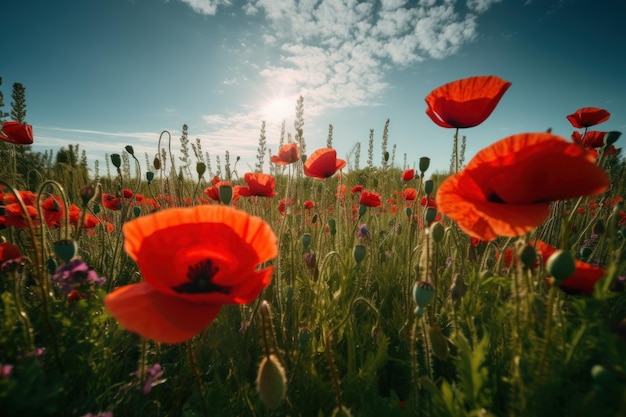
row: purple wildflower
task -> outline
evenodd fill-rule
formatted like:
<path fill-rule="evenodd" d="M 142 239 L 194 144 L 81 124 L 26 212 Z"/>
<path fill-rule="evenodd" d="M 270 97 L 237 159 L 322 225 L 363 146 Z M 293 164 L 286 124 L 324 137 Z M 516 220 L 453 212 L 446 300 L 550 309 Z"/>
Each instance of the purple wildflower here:
<path fill-rule="evenodd" d="M 366 224 L 362 224 L 358 227 L 357 232 L 357 237 L 360 239 L 370 239 L 370 234 L 369 229 L 368 229 Z"/>
<path fill-rule="evenodd" d="M 144 370 L 145 379 L 145 383 L 143 388 L 143 392 L 145 395 L 149 393 L 153 387 L 165 381 L 164 379 L 159 379 L 164 373 L 162 366 L 157 363 Z M 140 378 L 140 371 L 136 371 L 131 374 L 136 376 Z"/>
<path fill-rule="evenodd" d="M 98 287 L 102 286 L 107 278 L 98 276 L 97 272 L 90 268 L 85 262 L 80 259 L 74 259 L 58 268 L 52 277 L 52 281 L 58 285 L 63 293 L 63 294 L 68 295 L 74 290 L 91 290 L 94 286 Z"/>
<path fill-rule="evenodd" d="M 0 379 L 4 379 L 9 377 L 11 374 L 13 370 L 14 366 L 10 364 L 0 364 Z"/>

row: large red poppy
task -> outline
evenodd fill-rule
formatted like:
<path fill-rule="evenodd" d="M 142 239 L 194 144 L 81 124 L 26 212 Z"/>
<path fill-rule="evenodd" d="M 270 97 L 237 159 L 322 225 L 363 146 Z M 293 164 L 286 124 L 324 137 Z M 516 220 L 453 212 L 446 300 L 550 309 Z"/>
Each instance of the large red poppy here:
<path fill-rule="evenodd" d="M 565 292 L 570 294 L 591 295 L 593 294 L 596 283 L 606 275 L 606 271 L 602 268 L 586 263 L 577 259 L 575 261 L 575 271 L 573 275 L 559 282 L 559 288 Z M 536 250 L 541 254 L 544 266 L 545 266 L 548 259 L 557 249 L 542 241 L 536 241 Z M 548 283 L 552 284 L 552 280 L 548 280 Z"/>
<path fill-rule="evenodd" d="M 21 250 L 16 246 L 8 242 L 0 242 L 0 265 L 6 261 L 18 258 L 22 256 Z"/>
<path fill-rule="evenodd" d="M 581 135 L 581 133 L 577 131 L 574 131 L 571 136 L 572 140 L 577 143 L 587 148 L 592 149 L 597 148 L 601 148 L 605 146 L 604 140 L 607 132 L 601 131 L 588 131 Z"/>
<path fill-rule="evenodd" d="M 336 150 L 332 148 L 322 148 L 317 150 L 310 155 L 305 162 L 303 167 L 304 173 L 307 176 L 321 179 L 325 179 L 332 176 L 346 165 L 346 161 L 338 158 L 337 159 Z"/>
<path fill-rule="evenodd" d="M 476 76 L 451 82 L 434 89 L 425 99 L 428 106 L 426 113 L 437 125 L 447 128 L 467 128 L 477 126 L 487 119 L 511 84 L 511 83 L 494 76 Z"/>
<path fill-rule="evenodd" d="M 360 193 L 359 204 L 370 207 L 380 207 L 382 203 L 380 195 L 377 193 L 364 190 Z"/>
<path fill-rule="evenodd" d="M 34 139 L 33 133 L 32 126 L 27 124 L 21 123 L 14 121 L 7 121 L 2 123 L 2 128 L 0 131 L 0 140 L 6 141 L 10 143 L 21 145 L 28 145 L 33 143 Z"/>
<path fill-rule="evenodd" d="M 273 267 L 257 268 L 278 255 L 276 236 L 269 225 L 261 219 L 228 206 L 214 205 L 202 205 L 191 208 L 173 208 L 138 218 L 125 224 L 123 228 L 125 250 L 136 263 L 144 280 L 140 283 L 120 287 L 105 297 L 105 305 L 116 320 L 127 329 L 149 339 L 165 343 L 178 343 L 189 339 L 201 331 L 213 321 L 224 304 L 248 304 L 270 283 Z"/>
<path fill-rule="evenodd" d="M 278 155 L 273 155 L 271 158 L 271 162 L 281 165 L 285 165 L 290 164 L 296 162 L 300 159 L 299 149 L 296 143 L 290 143 L 283 146 L 279 149 Z"/>
<path fill-rule="evenodd" d="M 518 236 L 540 225 L 548 216 L 550 202 L 575 197 L 603 193 L 609 186 L 609 179 L 606 173 L 596 165 L 593 153 L 580 146 L 548 133 L 527 133 L 507 137 L 482 150 L 472 159 L 464 170 L 446 179 L 438 189 L 436 200 L 439 210 L 457 222 L 460 228 L 471 236 L 488 242 L 499 236 Z"/>
<path fill-rule="evenodd" d="M 599 124 L 606 121 L 610 118 L 610 113 L 606 110 L 594 107 L 585 107 L 577 110 L 574 113 L 567 116 L 566 117 L 575 128 L 585 128 Z"/>
<path fill-rule="evenodd" d="M 244 181 L 249 185 L 246 187 L 239 187 L 239 195 L 248 197 L 253 196 L 274 197 L 276 194 L 274 190 L 275 186 L 275 178 L 269 174 L 261 173 L 251 173 L 249 172 L 244 174 Z"/>

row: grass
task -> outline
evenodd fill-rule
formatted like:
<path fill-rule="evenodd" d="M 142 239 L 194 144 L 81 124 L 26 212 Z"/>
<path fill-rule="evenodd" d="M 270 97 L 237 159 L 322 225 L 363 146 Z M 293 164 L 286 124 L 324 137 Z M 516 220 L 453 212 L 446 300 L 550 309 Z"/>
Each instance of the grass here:
<path fill-rule="evenodd" d="M 356 169 L 322 181 L 301 176 L 299 163 L 285 170 L 275 169 L 277 198 L 238 198 L 237 208 L 267 220 L 277 234 L 279 247 L 272 284 L 249 306 L 224 306 L 214 323 L 190 341 L 179 345 L 164 345 L 145 340 L 121 328 L 103 307 L 103 297 L 115 287 L 140 281 L 138 270 L 122 249 L 122 223 L 152 210 L 144 201 L 151 196 L 163 208 L 197 203 L 206 180 L 159 170 L 150 182 L 117 166 L 117 175 L 100 179 L 95 197 L 80 201 L 81 189 L 68 175 L 50 175 L 37 192 L 65 196 L 102 220 L 95 229 L 78 231 L 73 227 L 19 229 L 7 227 L 0 234 L 20 247 L 27 258 L 17 269 L 0 272 L 0 408 L 5 416 L 78 416 L 108 412 L 116 416 L 433 416 L 626 416 L 626 318 L 624 226 L 617 224 L 621 203 L 611 203 L 624 194 L 624 160 L 612 162 L 613 188 L 605 195 L 582 200 L 569 224 L 563 213 L 576 202 L 555 202 L 549 220 L 524 238 L 530 241 L 539 238 L 559 248 L 565 223 L 569 225 L 567 243 L 579 259 L 582 246 L 590 248 L 585 258 L 606 268 L 607 273 L 590 296 L 568 294 L 546 282 L 547 272 L 539 265 L 530 269 L 515 261 L 507 266 L 502 255 L 509 249 L 516 253 L 516 239 L 500 238 L 493 242 L 476 244 L 447 218 L 441 218 L 436 234 L 426 223 L 427 209 L 420 204 L 425 176 L 402 182 L 400 169 L 393 167 Z M 64 239 L 77 240 L 79 256 L 108 281 L 87 291 L 88 297 L 71 301 L 50 281 L 53 243 Z M 266 407 L 255 387 L 260 362 L 270 349 L 285 370 L 286 395 L 275 409 Z M 109 210 L 98 200 L 101 193 L 121 194 L 123 188 L 146 196 L 143 203 L 123 198 L 121 210 Z M 418 318 L 412 289 L 417 281 L 431 281 L 435 295 Z M 357 185 L 382 195 L 381 208 L 360 208 L 351 188 Z M 399 195 L 406 186 L 418 189 L 418 198 L 407 206 Z M 277 208 L 281 197 L 294 202 L 282 216 Z M 259 307 L 264 299 L 272 309 L 264 318 Z M 445 175 L 432 175 L 434 193 Z M 140 165 L 127 146 L 123 156 Z M 156 363 L 162 367 L 162 374 L 147 373 Z M 303 208 L 305 199 L 316 203 L 310 211 Z M 10 184 L 4 183 L 4 194 L 11 194 Z M 232 183 L 241 183 L 234 172 Z M 337 194 L 345 186 L 345 197 Z"/>

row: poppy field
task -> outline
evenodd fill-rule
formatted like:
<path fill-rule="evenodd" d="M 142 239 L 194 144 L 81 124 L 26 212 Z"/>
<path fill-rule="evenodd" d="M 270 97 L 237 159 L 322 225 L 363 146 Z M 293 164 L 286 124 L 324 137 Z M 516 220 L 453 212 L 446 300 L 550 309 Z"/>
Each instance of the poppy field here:
<path fill-rule="evenodd" d="M 497 139 L 474 155 L 464 156 L 465 132 L 487 120 L 511 84 L 495 76 L 475 76 L 436 87 L 425 99 L 427 116 L 452 134 L 450 172 L 431 172 L 429 155 L 410 155 L 403 165 L 384 151 L 381 167 L 339 157 L 328 138 L 327 147 L 306 151 L 304 124 L 295 122 L 295 133 L 269 152 L 260 139 L 257 169 L 239 173 L 226 155 L 224 167 L 202 154 L 200 140 L 192 146 L 196 159 L 181 168 L 181 159 L 157 138 L 156 155 L 137 155 L 131 144 L 106 158 L 107 175 L 78 175 L 80 164 L 44 166 L 37 175 L 18 173 L 15 161 L 0 172 L 0 414 L 4 416 L 188 416 L 329 416 L 512 417 L 626 415 L 626 162 L 619 147 L 620 132 L 595 130 L 612 115 L 599 107 L 563 110 L 574 131 L 567 139 L 549 132 L 523 132 Z M 21 120 L 2 121 L 0 151 L 18 159 L 37 138 L 33 127 Z"/>

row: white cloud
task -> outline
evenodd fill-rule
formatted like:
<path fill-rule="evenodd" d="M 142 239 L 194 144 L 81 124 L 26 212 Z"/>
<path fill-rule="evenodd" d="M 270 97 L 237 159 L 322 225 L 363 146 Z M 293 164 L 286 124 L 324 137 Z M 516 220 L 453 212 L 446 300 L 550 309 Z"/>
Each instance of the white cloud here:
<path fill-rule="evenodd" d="M 231 6 L 230 2 L 227 0 L 179 0 L 184 3 L 188 4 L 193 10 L 201 14 L 208 15 L 215 15 L 219 6 Z"/>
<path fill-rule="evenodd" d="M 489 9 L 493 4 L 501 2 L 503 0 L 467 0 L 467 7 L 472 10 L 478 13 L 483 13 Z"/>

